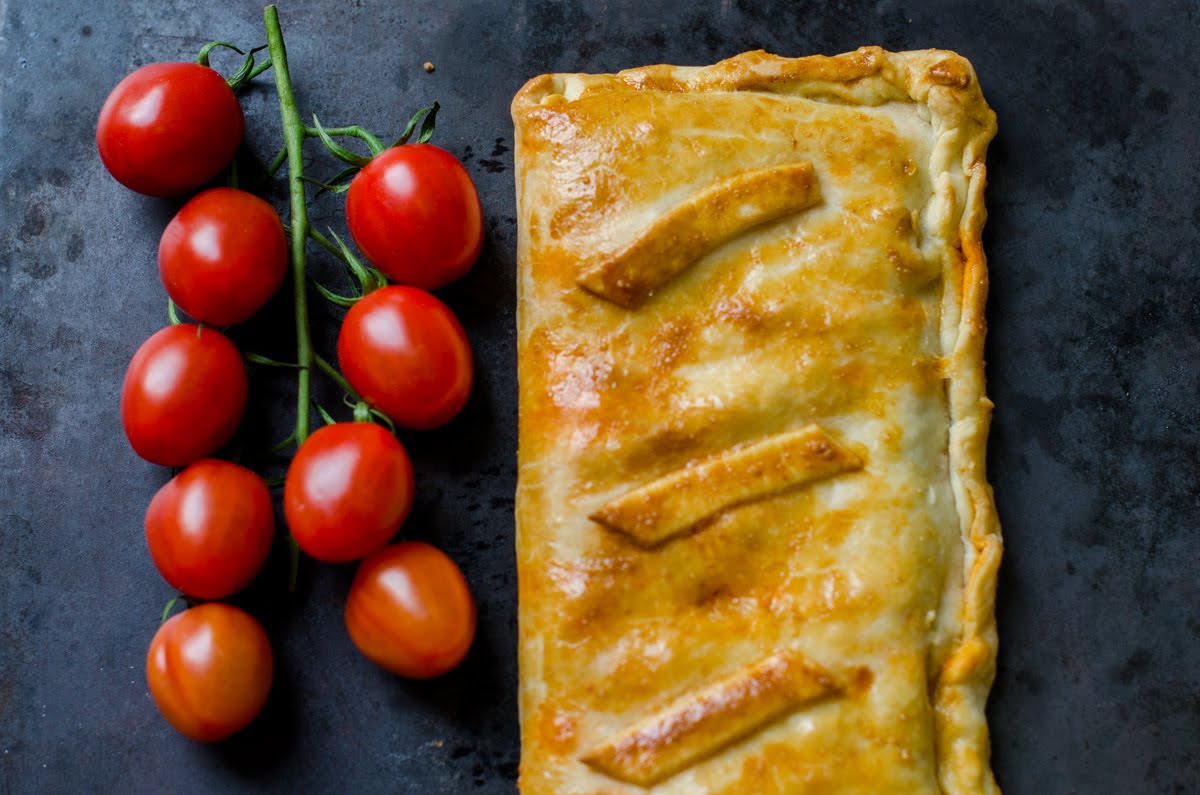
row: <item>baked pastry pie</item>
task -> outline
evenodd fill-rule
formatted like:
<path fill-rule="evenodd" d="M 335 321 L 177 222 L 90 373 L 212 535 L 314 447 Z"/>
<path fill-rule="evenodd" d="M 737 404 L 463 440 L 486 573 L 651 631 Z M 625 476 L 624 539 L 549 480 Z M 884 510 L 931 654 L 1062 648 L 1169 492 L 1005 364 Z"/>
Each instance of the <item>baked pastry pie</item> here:
<path fill-rule="evenodd" d="M 1002 542 L 983 463 L 991 405 L 985 396 L 982 353 L 987 275 L 981 243 L 986 149 L 996 126 L 969 62 L 946 50 L 890 53 L 874 47 L 834 57 L 783 58 L 753 51 L 705 68 L 651 66 L 609 75 L 549 74 L 531 80 L 513 100 L 519 209 L 519 481 L 517 498 L 522 741 L 521 788 L 524 793 L 995 793 L 984 710 L 995 660 L 994 592 Z"/>

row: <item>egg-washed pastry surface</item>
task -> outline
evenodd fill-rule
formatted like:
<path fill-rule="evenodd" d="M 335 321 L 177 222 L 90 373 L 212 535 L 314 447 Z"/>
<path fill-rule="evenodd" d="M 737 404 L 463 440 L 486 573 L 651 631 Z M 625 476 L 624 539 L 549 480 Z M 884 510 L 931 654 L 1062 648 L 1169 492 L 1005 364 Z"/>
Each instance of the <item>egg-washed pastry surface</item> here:
<path fill-rule="evenodd" d="M 842 56 L 787 59 L 752 51 L 707 68 L 652 66 L 609 75 L 548 74 L 530 81 L 514 99 L 519 227 L 519 480 L 517 498 L 522 752 L 520 786 L 523 793 L 995 793 L 984 710 L 995 661 L 994 589 L 1002 542 L 983 462 L 991 406 L 984 394 L 982 351 L 987 275 L 981 244 L 985 149 L 996 127 L 969 62 L 946 50 L 893 53 L 865 48 Z"/>

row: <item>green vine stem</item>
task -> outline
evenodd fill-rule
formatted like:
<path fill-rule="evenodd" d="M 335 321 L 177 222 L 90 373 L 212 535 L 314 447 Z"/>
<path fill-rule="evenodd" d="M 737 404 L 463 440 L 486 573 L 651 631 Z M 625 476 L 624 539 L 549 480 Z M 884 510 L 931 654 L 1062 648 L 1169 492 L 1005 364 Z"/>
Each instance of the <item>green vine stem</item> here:
<path fill-rule="evenodd" d="M 301 444 L 307 437 L 311 428 L 309 410 L 310 372 L 313 362 L 313 353 L 307 308 L 306 247 L 309 231 L 303 175 L 303 158 L 304 126 L 300 119 L 293 92 L 285 48 L 276 7 L 268 4 L 264 12 L 270 54 L 272 59 L 286 145 L 289 174 L 290 218 L 290 258 L 294 295 L 297 354 L 296 362 L 299 367 L 296 427 L 296 441 Z"/>
<path fill-rule="evenodd" d="M 335 245 L 332 241 L 314 227 L 309 230 L 310 238 L 328 252 L 345 264 L 352 267 L 347 255 L 343 251 L 344 245 L 340 247 Z"/>
<path fill-rule="evenodd" d="M 272 63 L 270 57 L 261 63 L 256 65 L 255 55 L 267 47 L 263 46 L 254 48 L 247 53 L 236 46 L 224 41 L 212 41 L 205 45 L 198 54 L 196 61 L 201 66 L 210 67 L 210 54 L 212 50 L 219 47 L 224 48 L 245 56 L 243 63 L 236 73 L 226 79 L 227 84 L 236 92 L 248 84 L 255 77 L 261 74 L 271 67 Z"/>
<path fill-rule="evenodd" d="M 245 51 L 234 45 L 228 42 L 218 40 L 209 42 L 201 48 L 196 59 L 196 63 L 202 66 L 210 67 L 210 53 L 215 49 L 219 47 L 228 49 L 240 55 L 246 55 Z"/>
<path fill-rule="evenodd" d="M 304 133 L 306 138 L 321 138 L 322 133 L 330 137 L 354 137 L 364 141 L 373 154 L 378 154 L 386 148 L 378 137 L 359 125 L 318 129 L 314 127 L 304 126 Z M 287 159 L 287 148 L 286 143 L 275 155 L 268 167 L 268 173 L 273 176 Z"/>
<path fill-rule="evenodd" d="M 267 171 L 268 175 L 273 177 L 286 160 L 288 156 L 288 150 L 285 144 L 279 151 L 267 167 Z"/>
<path fill-rule="evenodd" d="M 288 362 L 281 362 L 259 354 L 249 351 L 244 351 L 244 357 L 248 363 L 263 366 L 278 368 L 300 369 L 300 365 Z"/>
<path fill-rule="evenodd" d="M 384 147 L 379 138 L 359 125 L 351 125 L 349 126 L 330 128 L 323 128 L 324 132 L 330 136 L 339 137 L 358 137 L 370 146 Z M 319 137 L 318 129 L 311 127 L 307 127 L 306 132 L 309 137 Z"/>
<path fill-rule="evenodd" d="M 356 422 L 377 422 L 386 426 L 391 433 L 396 434 L 396 427 L 392 420 L 382 413 L 371 407 L 363 400 L 344 376 L 333 365 L 318 354 L 314 358 L 316 366 L 320 370 L 345 391 L 347 405 L 351 406 L 354 412 L 354 418 Z"/>
<path fill-rule="evenodd" d="M 371 157 L 364 157 L 342 147 L 333 140 L 333 136 L 321 125 L 317 116 L 312 114 L 313 127 L 307 129 L 311 138 L 314 134 L 322 142 L 330 153 L 339 159 L 352 165 L 360 168 L 366 165 L 372 157 L 381 153 L 384 147 L 381 141 L 375 136 L 360 126 L 355 126 L 343 128 L 346 136 L 356 137 L 366 143 L 371 151 Z"/>
<path fill-rule="evenodd" d="M 315 406 L 322 419 L 326 425 L 333 425 L 337 423 L 337 420 L 322 406 L 318 403 L 314 403 Z"/>
<path fill-rule="evenodd" d="M 358 282 L 362 296 L 381 288 L 387 285 L 386 277 L 376 269 L 365 266 L 353 253 L 345 243 L 330 229 L 331 242 L 314 228 L 310 228 L 310 237 L 322 247 L 337 257 L 346 269 L 349 276 Z"/>
<path fill-rule="evenodd" d="M 436 125 L 436 117 L 441 105 L 435 101 L 432 105 L 419 110 L 411 117 L 402 134 L 391 146 L 394 147 L 406 144 L 416 129 L 419 122 L 421 126 L 418 135 L 417 143 L 426 143 L 432 138 Z"/>
<path fill-rule="evenodd" d="M 316 366 L 335 383 L 347 393 L 355 403 L 360 402 L 360 397 L 344 376 L 329 362 L 319 355 L 314 356 Z"/>
<path fill-rule="evenodd" d="M 160 624 L 166 622 L 170 616 L 174 608 L 181 598 L 184 598 L 182 594 L 175 594 L 166 604 L 162 612 L 161 617 Z"/>
<path fill-rule="evenodd" d="M 246 82 L 247 82 L 260 75 L 273 65 L 269 57 L 268 59 L 254 67 L 249 73 L 246 78 Z"/>
<path fill-rule="evenodd" d="M 310 432 L 310 393 L 311 371 L 314 359 L 309 323 L 307 301 L 306 253 L 309 230 L 303 175 L 303 147 L 306 131 L 296 106 L 277 8 L 272 4 L 264 8 L 264 20 L 279 102 L 289 169 L 290 221 L 290 260 L 293 285 L 297 351 L 297 411 L 294 438 L 298 446 L 303 444 Z M 299 565 L 299 548 L 289 533 L 290 557 L 289 589 L 295 591 Z"/>

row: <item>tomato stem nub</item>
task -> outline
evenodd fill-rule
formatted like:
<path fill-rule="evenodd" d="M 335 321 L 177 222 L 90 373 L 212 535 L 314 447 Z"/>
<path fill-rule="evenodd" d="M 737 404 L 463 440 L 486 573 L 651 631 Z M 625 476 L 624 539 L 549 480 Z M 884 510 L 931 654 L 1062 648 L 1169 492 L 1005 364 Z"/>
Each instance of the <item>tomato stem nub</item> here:
<path fill-rule="evenodd" d="M 354 420 L 361 423 L 368 422 L 372 422 L 372 416 L 370 408 L 366 403 L 360 400 L 354 407 Z"/>

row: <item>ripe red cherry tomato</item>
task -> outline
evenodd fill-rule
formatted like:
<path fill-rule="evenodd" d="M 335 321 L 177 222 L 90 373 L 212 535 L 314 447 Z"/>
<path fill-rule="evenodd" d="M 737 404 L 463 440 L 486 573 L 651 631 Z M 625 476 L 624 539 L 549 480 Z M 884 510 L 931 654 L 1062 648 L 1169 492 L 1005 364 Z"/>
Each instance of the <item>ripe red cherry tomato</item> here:
<path fill-rule="evenodd" d="M 228 461 L 204 459 L 190 465 L 161 488 L 150 503 L 145 520 L 146 537 L 154 564 L 167 582 L 184 593 L 206 600 L 225 598 L 241 590 L 253 580 L 266 560 L 273 541 L 274 517 L 270 493 L 263 479 L 250 470 Z"/>
<path fill-rule="evenodd" d="M 273 676 L 273 658 L 268 638 L 258 622 L 244 611 L 229 605 L 214 602 L 201 605 L 171 617 L 159 628 L 151 642 L 147 658 L 147 677 L 150 691 L 160 712 L 177 731 L 194 740 L 208 742 L 223 739 L 248 725 L 261 709 L 269 693 Z"/>
<path fill-rule="evenodd" d="M 354 178 L 347 194 L 347 221 L 352 237 L 367 259 L 394 282 L 434 290 L 463 276 L 477 260 L 482 244 L 482 211 L 475 186 L 462 164 L 451 153 L 430 144 L 413 144 L 391 148 L 373 158 Z"/>
<path fill-rule="evenodd" d="M 384 547 L 406 519 L 413 500 L 413 473 L 408 455 L 393 435 L 374 423 L 342 423 L 323 427 L 308 438 L 296 453 L 286 476 L 284 499 L 285 515 L 292 535 L 301 549 L 312 558 L 327 562 L 344 562 L 364 557 Z"/>
<path fill-rule="evenodd" d="M 460 411 L 468 399 L 473 381 L 473 365 L 470 345 L 461 326 L 449 308 L 429 293 L 412 287 L 390 286 L 372 292 L 352 306 L 343 322 L 338 341 L 338 356 L 344 375 L 364 400 L 403 427 L 415 429 L 430 429 L 446 423 Z"/>
<path fill-rule="evenodd" d="M 122 421 L 126 435 L 135 452 L 147 461 L 166 466 L 183 466 L 213 453 L 231 438 L 242 418 L 248 396 L 248 382 L 242 358 L 235 346 L 220 332 L 190 324 L 180 324 L 162 329 L 150 337 L 136 352 L 126 372 L 121 401 Z"/>
<path fill-rule="evenodd" d="M 167 226 L 161 238 L 158 255 L 160 275 L 169 296 L 192 318 L 211 325 L 228 326 L 245 321 L 263 307 L 283 281 L 288 265 L 288 245 L 280 218 L 268 203 L 250 193 L 230 188 L 214 188 L 198 194 L 185 204 Z"/>
<path fill-rule="evenodd" d="M 156 196 L 178 195 L 195 189 L 212 179 L 231 161 L 243 137 L 244 117 L 236 96 L 217 71 L 194 63 L 156 63 L 141 67 L 126 77 L 110 93 L 101 110 L 95 136 L 102 161 L 114 178 L 136 192 Z"/>
<path fill-rule="evenodd" d="M 412 678 L 428 678 L 446 673 L 460 663 L 470 648 L 476 628 L 476 608 L 463 574 L 452 560 L 436 548 L 420 542 L 406 542 L 385 548 L 363 561 L 352 584 L 345 607 L 345 621 L 352 640 L 362 653 L 382 668 L 399 675 Z"/>

